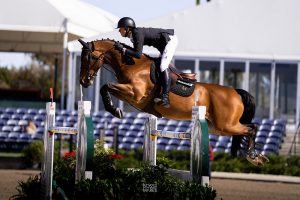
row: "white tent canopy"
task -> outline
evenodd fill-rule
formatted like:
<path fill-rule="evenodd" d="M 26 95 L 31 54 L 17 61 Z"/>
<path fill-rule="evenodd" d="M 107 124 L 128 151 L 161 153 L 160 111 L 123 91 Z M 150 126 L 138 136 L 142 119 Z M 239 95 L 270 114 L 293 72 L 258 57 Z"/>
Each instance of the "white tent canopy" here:
<path fill-rule="evenodd" d="M 174 28 L 179 38 L 179 45 L 176 52 L 176 56 L 213 57 L 227 57 L 236 58 L 282 60 L 300 60 L 300 27 L 300 11 L 299 13 L 300 4 L 300 0 L 215 0 L 207 4 L 178 12 L 172 14 L 143 24 L 149 26 Z"/>
<path fill-rule="evenodd" d="M 9 0 L 2 4 L 0 8 L 0 51 L 27 52 L 61 53 L 63 53 L 63 48 L 64 34 L 68 33 L 67 41 L 71 41 L 81 37 L 88 37 L 105 32 L 111 31 L 119 18 L 101 9 L 78 0 Z"/>
<path fill-rule="evenodd" d="M 65 75 L 67 51 L 67 42 L 82 37 L 88 37 L 113 30 L 119 18 L 101 9 L 78 0 L 9 0 L 2 4 L 0 8 L 0 52 L 20 52 L 43 53 L 63 53 L 62 82 L 61 93 L 64 94 Z M 64 108 L 64 95 L 61 95 L 61 108 Z"/>
<path fill-rule="evenodd" d="M 300 26 L 300 11 L 299 13 L 300 4 L 300 0 L 215 0 L 206 4 L 181 11 L 140 24 L 137 26 L 169 28 L 174 28 L 175 32 L 179 39 L 179 44 L 174 56 L 193 57 L 206 57 L 256 59 L 281 60 L 300 60 Z M 98 40 L 107 36 L 117 40 L 116 31 L 97 36 Z M 71 50 L 77 51 L 81 50 L 79 45 Z M 88 38 L 84 41 L 89 41 L 97 37 Z"/>

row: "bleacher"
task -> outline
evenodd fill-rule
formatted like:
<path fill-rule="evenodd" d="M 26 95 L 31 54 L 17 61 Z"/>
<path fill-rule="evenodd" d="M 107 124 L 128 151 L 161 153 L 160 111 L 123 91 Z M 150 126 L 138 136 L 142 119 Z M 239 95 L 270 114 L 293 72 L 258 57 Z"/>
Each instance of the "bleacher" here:
<path fill-rule="evenodd" d="M 46 113 L 45 109 L 4 108 L 0 108 L 0 151 L 20 151 L 26 145 L 35 140 L 42 140 L 44 131 L 44 121 Z M 147 115 L 144 113 L 125 113 L 124 119 L 117 119 L 107 112 L 101 111 L 93 113 L 93 117 L 94 133 L 95 139 L 99 139 L 101 129 L 105 128 L 105 138 L 112 138 L 114 127 L 118 127 L 118 136 L 119 148 L 128 150 L 142 148 L 143 144 L 144 130 L 144 125 Z M 256 138 L 256 150 L 264 155 L 271 154 L 278 154 L 285 135 L 285 131 L 286 121 L 279 119 L 274 120 L 254 118 L 253 122 L 259 126 Z M 169 131 L 191 131 L 191 121 L 183 121 L 169 120 L 165 118 L 158 119 L 158 129 Z M 157 142 L 157 148 L 160 150 L 188 150 L 190 147 L 190 141 L 186 140 L 159 138 Z M 77 127 L 77 111 L 58 110 L 56 113 L 56 126 Z M 231 145 L 231 136 L 221 136 L 210 134 L 209 136 L 210 142 L 213 148 L 214 152 L 224 152 L 229 153 Z M 28 134 L 24 128 L 27 124 L 30 119 L 35 123 L 37 130 L 35 134 Z M 112 139 L 106 139 L 108 146 L 112 147 Z"/>

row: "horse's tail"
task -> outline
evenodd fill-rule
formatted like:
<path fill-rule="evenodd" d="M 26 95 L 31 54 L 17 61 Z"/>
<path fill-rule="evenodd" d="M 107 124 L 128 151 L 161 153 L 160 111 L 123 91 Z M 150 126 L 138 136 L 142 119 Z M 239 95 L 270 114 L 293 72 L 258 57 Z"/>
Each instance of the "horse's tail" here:
<path fill-rule="evenodd" d="M 246 91 L 242 89 L 236 89 L 236 91 L 241 97 L 242 101 L 244 105 L 244 111 L 241 118 L 240 119 L 240 123 L 243 124 L 251 124 L 253 117 L 254 119 L 255 111 L 255 101 L 253 96 Z M 235 135 L 232 137 L 231 154 L 232 156 L 236 157 L 241 147 L 240 147 L 243 136 L 241 135 Z"/>

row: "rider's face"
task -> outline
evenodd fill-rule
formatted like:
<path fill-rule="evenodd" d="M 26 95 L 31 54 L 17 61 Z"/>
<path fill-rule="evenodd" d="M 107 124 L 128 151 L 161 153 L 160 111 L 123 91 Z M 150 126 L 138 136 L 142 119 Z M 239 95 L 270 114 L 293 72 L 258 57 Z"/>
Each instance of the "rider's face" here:
<path fill-rule="evenodd" d="M 120 27 L 119 30 L 120 34 L 124 37 L 126 37 L 125 34 L 126 36 L 126 31 L 125 27 Z"/>

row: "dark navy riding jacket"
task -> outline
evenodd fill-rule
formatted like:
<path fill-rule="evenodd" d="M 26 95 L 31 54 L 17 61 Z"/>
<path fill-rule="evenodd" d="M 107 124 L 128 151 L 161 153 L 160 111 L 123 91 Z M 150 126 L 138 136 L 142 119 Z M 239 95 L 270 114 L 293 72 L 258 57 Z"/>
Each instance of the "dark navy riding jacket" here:
<path fill-rule="evenodd" d="M 170 40 L 169 35 L 174 35 L 174 31 L 173 29 L 169 29 L 149 28 L 136 28 L 132 30 L 132 34 L 133 50 L 129 49 L 126 49 L 125 55 L 128 55 L 136 58 L 140 58 L 142 54 L 143 46 L 143 45 L 152 46 L 158 49 L 161 54 L 162 54 L 168 41 Z"/>

